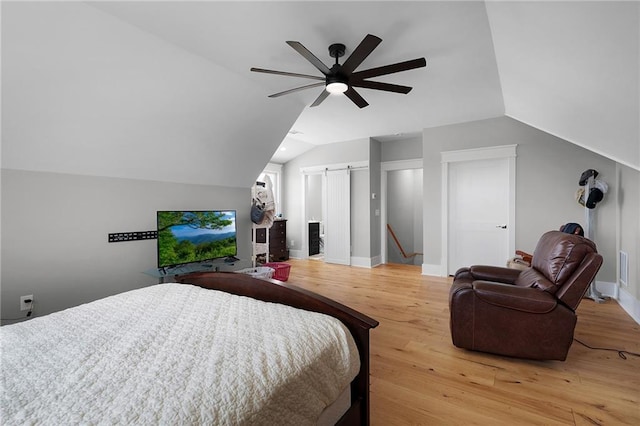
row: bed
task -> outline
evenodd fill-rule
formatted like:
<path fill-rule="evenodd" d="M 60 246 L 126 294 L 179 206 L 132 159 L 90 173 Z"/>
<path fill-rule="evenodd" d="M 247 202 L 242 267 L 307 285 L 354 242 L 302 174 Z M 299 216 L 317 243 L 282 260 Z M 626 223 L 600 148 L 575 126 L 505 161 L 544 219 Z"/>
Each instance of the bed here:
<path fill-rule="evenodd" d="M 369 424 L 369 330 L 378 325 L 376 321 L 339 303 L 293 285 L 274 280 L 262 280 L 243 274 L 218 272 L 183 275 L 177 283 L 160 284 L 124 293 L 21 323 L 0 328 L 2 356 L 2 387 L 1 412 L 3 424 L 67 424 L 266 425 Z"/>

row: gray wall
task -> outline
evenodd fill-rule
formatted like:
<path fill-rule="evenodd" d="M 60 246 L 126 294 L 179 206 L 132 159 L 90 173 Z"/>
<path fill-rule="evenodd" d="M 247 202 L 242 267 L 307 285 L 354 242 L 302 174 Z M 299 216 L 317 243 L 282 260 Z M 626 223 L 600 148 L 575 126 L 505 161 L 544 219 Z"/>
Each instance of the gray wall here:
<path fill-rule="evenodd" d="M 423 157 L 423 153 L 422 134 L 420 136 L 397 140 L 382 142 L 381 147 L 381 155 L 382 161 L 393 161 L 418 159 Z"/>
<path fill-rule="evenodd" d="M 2 2 L 2 168 L 197 184 L 213 184 L 235 187 L 250 187 L 278 147 L 304 107 L 304 102 L 284 96 L 275 103 L 264 94 L 264 85 L 252 80 L 248 72 L 234 72 L 225 67 L 225 57 L 219 65 L 196 53 L 140 29 L 94 7 L 95 2 L 64 1 L 48 2 Z"/>
<path fill-rule="evenodd" d="M 351 210 L 351 256 L 361 258 L 369 258 L 371 251 L 371 241 L 372 237 L 370 223 L 370 219 L 371 213 L 370 208 L 369 197 L 370 185 L 369 170 L 355 170 L 350 173 L 351 179 L 351 202 L 350 206 Z"/>
<path fill-rule="evenodd" d="M 592 167 L 600 172 L 599 177 L 610 185 L 610 191 L 596 209 L 595 238 L 599 250 L 606 260 L 597 278 L 601 281 L 616 282 L 616 210 L 615 189 L 616 167 L 614 162 L 584 149 L 507 117 L 502 117 L 423 130 L 424 174 L 424 193 L 429 195 L 429 202 L 425 203 L 424 226 L 424 241 L 441 241 L 441 175 L 440 152 L 473 148 L 517 144 L 516 175 L 516 249 L 532 252 L 541 234 L 568 222 L 585 223 L 584 208 L 576 202 L 575 197 L 581 172 Z M 427 244 L 425 248 L 425 264 L 438 264 L 441 256 L 441 244 Z"/>
<path fill-rule="evenodd" d="M 2 169 L 2 233 L 1 250 L 2 318 L 11 318 L 24 315 L 19 310 L 19 296 L 34 294 L 36 315 L 42 315 L 124 291 L 157 283 L 157 279 L 142 273 L 157 264 L 156 240 L 108 243 L 108 233 L 156 230 L 156 210 L 209 209 L 237 209 L 238 245 L 238 258 L 250 259 L 249 189 L 183 184 L 176 184 L 116 178 L 93 177 L 43 172 L 34 172 Z"/>

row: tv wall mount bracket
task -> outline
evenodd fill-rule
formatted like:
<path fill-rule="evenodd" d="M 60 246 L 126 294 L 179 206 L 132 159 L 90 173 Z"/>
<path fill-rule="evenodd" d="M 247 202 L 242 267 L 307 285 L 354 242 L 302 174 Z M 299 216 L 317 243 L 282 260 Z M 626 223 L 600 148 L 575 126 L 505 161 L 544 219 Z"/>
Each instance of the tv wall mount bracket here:
<path fill-rule="evenodd" d="M 158 235 L 157 231 L 140 231 L 136 232 L 108 233 L 108 243 L 118 242 L 133 241 L 140 240 L 157 239 Z"/>

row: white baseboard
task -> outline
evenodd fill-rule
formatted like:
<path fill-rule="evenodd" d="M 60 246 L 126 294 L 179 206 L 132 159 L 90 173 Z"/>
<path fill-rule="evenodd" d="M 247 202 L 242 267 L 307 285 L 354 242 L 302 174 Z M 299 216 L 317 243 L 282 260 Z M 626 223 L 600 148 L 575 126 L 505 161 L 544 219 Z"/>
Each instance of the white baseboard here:
<path fill-rule="evenodd" d="M 303 254 L 302 250 L 289 250 L 289 257 L 291 258 L 298 259 L 302 259 L 304 258 L 302 254 Z"/>
<path fill-rule="evenodd" d="M 618 287 L 615 283 L 609 282 L 596 281 L 596 290 L 604 296 L 613 298 L 617 300 L 618 298 Z"/>
<path fill-rule="evenodd" d="M 376 256 L 372 258 L 360 257 L 350 257 L 351 266 L 358 267 L 370 268 L 381 265 L 381 256 Z M 289 257 L 293 259 L 305 259 L 309 256 L 303 256 L 303 250 L 293 250 L 289 249 Z"/>
<path fill-rule="evenodd" d="M 423 263 L 422 266 L 422 275 L 425 275 L 441 277 L 444 276 L 443 274 L 441 265 L 437 264 L 427 264 Z"/>
<path fill-rule="evenodd" d="M 351 257 L 351 266 L 357 267 L 372 268 L 373 260 L 372 258 L 360 257 Z"/>
<path fill-rule="evenodd" d="M 621 307 L 627 312 L 636 323 L 640 324 L 640 302 L 636 299 L 623 287 L 621 287 L 612 282 L 608 282 L 596 281 L 596 290 L 603 296 L 609 297 L 616 300 Z"/>
<path fill-rule="evenodd" d="M 636 299 L 623 287 L 619 287 L 618 296 L 617 300 L 620 305 L 632 318 L 636 323 L 640 324 L 640 301 Z"/>

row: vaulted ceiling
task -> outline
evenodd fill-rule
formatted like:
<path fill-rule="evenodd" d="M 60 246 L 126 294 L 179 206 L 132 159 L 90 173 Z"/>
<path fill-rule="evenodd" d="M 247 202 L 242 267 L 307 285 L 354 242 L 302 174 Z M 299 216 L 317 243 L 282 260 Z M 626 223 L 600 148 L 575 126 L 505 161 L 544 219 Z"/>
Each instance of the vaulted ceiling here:
<path fill-rule="evenodd" d="M 221 2 L 144 1 L 138 2 L 2 2 L 2 163 L 2 167 L 247 187 L 281 143 L 298 153 L 317 144 L 418 132 L 425 128 L 506 115 L 640 170 L 639 5 L 635 2 L 487 2 L 480 1 L 344 2 Z M 300 42 L 329 66 L 332 62 L 327 49 L 333 42 L 347 45 L 346 57 L 369 32 L 384 40 L 358 69 L 370 68 L 424 56 L 428 67 L 377 78 L 381 81 L 414 87 L 407 95 L 359 89 L 370 105 L 361 110 L 343 96 L 331 96 L 318 107 L 309 107 L 321 89 L 309 89 L 270 100 L 267 95 L 308 83 L 295 78 L 249 72 L 251 66 L 315 75 L 317 70 L 284 42 L 292 39 Z"/>

